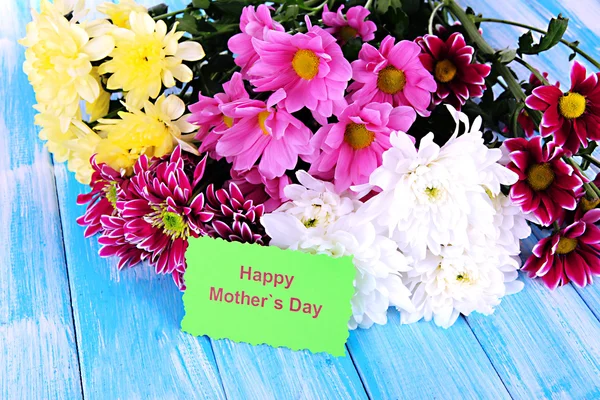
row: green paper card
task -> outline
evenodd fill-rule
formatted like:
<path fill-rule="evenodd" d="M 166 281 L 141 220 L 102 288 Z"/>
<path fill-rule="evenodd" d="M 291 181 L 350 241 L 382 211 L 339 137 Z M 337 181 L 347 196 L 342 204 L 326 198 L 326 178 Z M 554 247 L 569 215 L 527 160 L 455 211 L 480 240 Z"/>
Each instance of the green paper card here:
<path fill-rule="evenodd" d="M 205 237 L 189 239 L 189 246 L 186 253 L 187 267 L 185 278 L 187 288 L 183 297 L 186 312 L 181 324 L 182 330 L 197 336 L 207 335 L 214 339 L 226 338 L 255 345 L 264 343 L 276 347 L 285 347 L 295 350 L 308 349 L 314 353 L 325 352 L 338 356 L 345 356 L 345 343 L 349 335 L 347 324 L 351 316 L 351 299 L 354 293 L 353 281 L 356 273 L 351 257 L 332 258 L 326 255 L 315 255 L 273 247 L 238 243 Z"/>

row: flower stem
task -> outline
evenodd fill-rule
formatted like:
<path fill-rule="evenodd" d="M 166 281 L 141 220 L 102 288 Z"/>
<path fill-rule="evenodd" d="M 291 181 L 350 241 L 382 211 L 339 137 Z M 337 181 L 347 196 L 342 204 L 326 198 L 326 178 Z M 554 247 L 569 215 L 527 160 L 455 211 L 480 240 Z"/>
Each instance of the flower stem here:
<path fill-rule="evenodd" d="M 522 23 L 500 19 L 493 18 L 475 17 L 475 22 L 483 22 L 500 23 L 519 27 L 531 30 L 545 35 L 547 32 L 542 29 Z M 578 47 L 577 43 L 568 41 L 560 38 L 560 43 L 568 47 L 576 53 L 580 55 L 592 64 L 597 68 L 600 69 L 600 62 L 597 61 L 592 57 Z"/>
<path fill-rule="evenodd" d="M 175 11 L 160 15 L 156 16 L 153 18 L 155 21 L 164 19 L 189 11 L 197 9 L 193 7 L 187 7 L 187 8 Z"/>
<path fill-rule="evenodd" d="M 483 38 L 477 28 L 471 19 L 461 7 L 453 0 L 444 0 L 444 4 L 458 21 L 460 21 L 468 37 L 477 47 L 480 52 L 485 56 L 492 58 L 496 52 Z M 494 61 L 493 65 L 496 71 L 502 76 L 510 91 L 517 101 L 525 101 L 526 97 L 520 85 L 508 67 L 499 61 Z M 538 127 L 541 122 L 542 116 L 540 112 L 535 110 L 530 110 L 529 115 Z"/>
<path fill-rule="evenodd" d="M 431 35 L 433 35 L 433 24 L 435 17 L 437 13 L 444 5 L 443 1 L 434 7 L 429 18 L 428 27 L 428 33 Z"/>
<path fill-rule="evenodd" d="M 587 195 L 592 199 L 597 199 L 600 195 L 600 190 L 593 182 L 587 183 L 584 182 L 583 185 Z M 582 169 L 578 163 L 572 158 L 563 157 L 563 159 L 570 165 L 571 165 L 576 172 L 582 177 L 587 179 L 587 177 Z"/>
<path fill-rule="evenodd" d="M 537 79 L 538 79 L 545 85 L 551 85 L 549 81 L 535 68 L 521 58 L 519 57 L 515 57 L 514 61 L 524 66 L 535 75 Z"/>
<path fill-rule="evenodd" d="M 370 11 L 371 11 L 371 7 L 372 7 L 373 0 L 368 0 L 365 5 L 365 9 L 369 10 Z"/>
<path fill-rule="evenodd" d="M 597 167 L 600 167 L 600 160 L 598 160 L 590 155 L 586 154 L 582 154 L 581 157 Z"/>

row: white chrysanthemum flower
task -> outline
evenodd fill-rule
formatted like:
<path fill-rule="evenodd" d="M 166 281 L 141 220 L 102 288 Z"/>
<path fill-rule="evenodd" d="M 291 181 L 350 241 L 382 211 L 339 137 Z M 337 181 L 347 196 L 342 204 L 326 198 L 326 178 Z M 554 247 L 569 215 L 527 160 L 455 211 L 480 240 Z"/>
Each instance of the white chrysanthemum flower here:
<path fill-rule="evenodd" d="M 292 200 L 274 212 L 263 216 L 261 221 L 271 239 L 270 244 L 285 249 L 297 250 L 313 254 L 327 254 L 334 257 L 352 255 L 357 274 L 354 283 L 356 290 L 352 302 L 353 315 L 348 325 L 351 330 L 357 327 L 368 328 L 374 323 L 383 324 L 387 323 L 387 310 L 391 305 L 410 312 L 414 310 L 409 298 L 410 293 L 403 283 L 401 274 L 410 269 L 407 259 L 399 252 L 396 243 L 382 235 L 378 235 L 373 224 L 367 221 L 359 221 L 355 213 L 358 203 L 352 198 L 335 194 L 332 184 L 322 182 L 313 178 L 302 170 L 296 174 L 302 185 L 291 185 L 285 188 L 285 195 Z"/>
<path fill-rule="evenodd" d="M 514 205 L 508 197 L 500 193 L 496 196 L 490 197 L 495 210 L 494 220 L 493 224 L 496 230 L 496 234 L 493 240 L 495 244 L 503 250 L 499 252 L 499 262 L 500 268 L 504 274 L 507 294 L 512 294 L 520 291 L 523 287 L 523 283 L 516 280 L 518 277 L 518 270 L 521 266 L 521 261 L 519 257 L 520 251 L 520 240 L 531 236 L 531 229 L 527 222 L 526 217 L 522 212 L 518 206 Z"/>
<path fill-rule="evenodd" d="M 501 150 L 487 148 L 482 140 L 481 119 L 477 118 L 470 130 L 467 116 L 448 106 L 457 123 L 455 133 L 443 147 L 433 142 L 433 133 L 425 135 L 417 150 L 410 137 L 401 131 L 390 136 L 392 147 L 383 154 L 383 164 L 372 173 L 368 185 L 363 185 L 360 190 L 379 187 L 382 191 L 367 202 L 360 212 L 368 218 L 373 218 L 378 226 L 387 229 L 403 251 L 408 250 L 417 259 L 424 258 L 427 250 L 439 255 L 442 245 L 449 244 L 467 246 L 469 242 L 468 229 L 476 228 L 482 231 L 493 229 L 490 224 L 494 211 L 485 197 L 486 189 L 494 194 L 500 193 L 500 184 L 512 184 L 516 179 L 516 175 L 496 162 L 501 158 Z M 465 124 L 465 133 L 458 137 L 460 121 Z"/>
<path fill-rule="evenodd" d="M 429 321 L 433 319 L 437 325 L 446 328 L 453 324 L 460 314 L 467 315 L 474 311 L 488 315 L 492 313 L 505 293 L 503 272 L 498 268 L 495 247 L 489 248 L 473 246 L 468 250 L 460 247 L 448 246 L 442 249 L 440 255 L 435 255 L 429 252 L 425 258 L 416 262 L 413 269 L 407 273 L 405 283 L 412 292 L 412 301 L 415 307 L 415 312 L 409 312 L 401 309 L 401 323 L 412 323 L 422 319 Z"/>
<path fill-rule="evenodd" d="M 348 214 L 354 211 L 359 207 L 361 203 L 353 197 L 341 196 L 336 193 L 332 183 L 320 181 L 314 178 L 304 171 L 299 171 L 296 175 L 300 183 L 287 186 L 284 190 L 286 197 L 291 200 L 284 204 L 278 211 L 285 212 L 295 217 L 305 226 L 309 228 L 316 228 L 325 227 L 334 222 L 340 217 Z"/>

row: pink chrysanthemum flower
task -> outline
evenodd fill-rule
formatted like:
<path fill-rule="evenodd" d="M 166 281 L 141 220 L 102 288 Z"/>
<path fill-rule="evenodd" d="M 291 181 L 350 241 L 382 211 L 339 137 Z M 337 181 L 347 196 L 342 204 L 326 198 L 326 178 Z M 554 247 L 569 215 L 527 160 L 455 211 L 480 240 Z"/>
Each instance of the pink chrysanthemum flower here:
<path fill-rule="evenodd" d="M 481 97 L 486 87 L 484 78 L 490 74 L 491 66 L 474 62 L 473 58 L 474 48 L 467 45 L 462 34 L 453 32 L 445 41 L 434 35 L 426 35 L 415 40 L 422 50 L 420 58 L 424 66 L 434 77 L 437 84 L 437 89 L 433 97 L 433 103 L 436 105 L 443 102 L 453 105 L 458 110 L 470 98 Z"/>
<path fill-rule="evenodd" d="M 350 85 L 349 89 L 352 101 L 364 104 L 372 102 L 389 103 L 395 106 L 405 105 L 413 107 L 417 113 L 423 116 L 427 116 L 431 113 L 427 110 L 431 102 L 431 93 L 436 91 L 436 84 L 434 78 L 423 66 L 419 58 L 420 48 L 417 44 L 404 40 L 395 44 L 395 39 L 391 36 L 387 36 L 381 43 L 379 50 L 369 44 L 365 43 L 359 53 L 359 59 L 352 63 L 353 78 L 355 82 Z"/>
<path fill-rule="evenodd" d="M 587 212 L 578 220 L 550 236 L 542 239 L 533 247 L 533 253 L 528 259 L 522 269 L 528 273 L 529 277 L 541 277 L 543 281 L 549 288 L 554 289 L 571 281 L 581 287 L 591 284 L 594 276 L 600 275 L 600 228 L 595 225 L 600 219 L 600 210 L 595 209 Z"/>
<path fill-rule="evenodd" d="M 230 128 L 219 134 L 216 151 L 221 157 L 226 157 L 233 162 L 233 169 L 240 171 L 249 171 L 259 159 L 258 170 L 266 179 L 272 179 L 284 175 L 285 171 L 295 167 L 299 156 L 310 153 L 309 141 L 312 133 L 302 122 L 294 117 L 284 109 L 275 105 L 286 97 L 284 90 L 278 90 L 268 99 L 267 103 L 259 100 L 243 100 L 230 103 L 222 106 L 222 112 L 237 121 Z"/>
<path fill-rule="evenodd" d="M 548 226 L 563 216 L 565 210 L 574 210 L 577 205 L 577 200 L 582 194 L 582 179 L 562 159 L 564 151 L 553 143 L 544 145 L 541 137 L 537 136 L 528 141 L 523 138 L 515 138 L 506 140 L 504 144 L 509 152 L 510 161 L 506 167 L 518 174 L 519 180 L 510 188 L 510 199 L 521 208 L 524 213 L 532 213 L 543 225 Z"/>
<path fill-rule="evenodd" d="M 600 140 L 600 86 L 598 82 L 598 75 L 593 73 L 586 77 L 586 70 L 584 66 L 575 61 L 571 71 L 571 89 L 564 94 L 557 86 L 544 86 L 534 89 L 531 95 L 526 98 L 526 105 L 530 108 L 544 113 L 540 128 L 540 134 L 544 137 L 554 135 L 554 142 L 572 154 L 576 153 L 581 145 L 587 148 L 589 139 L 595 141 Z"/>
<path fill-rule="evenodd" d="M 116 202 L 118 197 L 118 193 L 127 187 L 129 180 L 121 174 L 106 164 L 98 164 L 94 155 L 90 161 L 93 171 L 90 184 L 91 190 L 89 193 L 77 195 L 77 204 L 81 205 L 88 204 L 86 211 L 82 216 L 77 219 L 77 223 L 82 226 L 86 226 L 84 234 L 86 238 L 94 235 L 102 230 L 101 217 L 104 215 L 116 215 Z"/>
<path fill-rule="evenodd" d="M 231 175 L 232 179 L 227 182 L 235 183 L 242 193 L 245 199 L 251 200 L 256 204 L 264 204 L 266 212 L 271 212 L 279 207 L 286 199 L 284 192 L 284 188 L 291 183 L 290 178 L 286 175 L 272 179 L 267 179 L 258 171 L 258 167 L 254 166 L 248 171 L 241 172 L 231 169 Z"/>
<path fill-rule="evenodd" d="M 369 41 L 374 39 L 374 33 L 377 29 L 375 22 L 364 20 L 370 15 L 370 11 L 361 6 L 357 6 L 349 8 L 345 17 L 343 13 L 344 5 L 340 5 L 337 12 L 330 12 L 326 3 L 322 15 L 323 24 L 331 28 L 324 29 L 337 37 L 340 42 L 344 43 L 354 38 L 359 37 L 364 41 Z"/>
<path fill-rule="evenodd" d="M 389 138 L 392 131 L 399 131 L 406 132 L 416 119 L 416 112 L 410 107 L 405 106 L 393 107 L 388 103 L 371 103 L 364 105 L 353 103 L 342 112 L 339 117 L 339 122 L 322 126 L 311 141 L 311 146 L 318 152 L 311 164 L 309 174 L 324 179 L 333 179 L 336 191 L 340 193 L 352 186 L 367 183 L 370 175 L 377 167 L 381 165 L 383 152 L 392 146 Z"/>
<path fill-rule="evenodd" d="M 124 220 L 125 239 L 139 248 L 152 254 L 150 262 L 155 268 L 157 273 L 184 273 L 186 268 L 185 253 L 188 237 L 197 237 L 205 233 L 204 224 L 211 220 L 212 213 L 204 210 L 204 194 L 194 192 L 203 175 L 206 161 L 206 157 L 199 162 L 194 159 L 194 169 L 191 178 L 186 172 L 185 158 L 181 155 L 181 148 L 177 147 L 169 158 L 155 159 L 150 160 L 145 156 L 140 157 L 134 167 L 134 175 L 131 179 L 131 187 L 138 194 L 137 198 L 117 202 L 117 206 Z M 178 278 L 174 276 L 176 283 Z"/>
<path fill-rule="evenodd" d="M 258 92 L 275 91 L 282 88 L 288 95 L 284 103 L 285 108 L 291 113 L 306 107 L 311 110 L 315 119 L 322 123 L 326 123 L 326 118 L 341 111 L 346 105 L 344 97 L 345 90 L 352 75 L 352 71 L 349 62 L 345 59 L 341 49 L 332 35 L 318 26 L 313 26 L 307 17 L 307 33 L 298 33 L 293 36 L 283 32 L 269 31 L 264 41 L 253 39 L 254 46 L 258 53 L 260 58 L 248 72 L 251 77 L 251 82 Z"/>
<path fill-rule="evenodd" d="M 228 46 L 231 52 L 235 54 L 234 62 L 241 67 L 243 76 L 246 77 L 248 69 L 260 58 L 253 46 L 252 39 L 253 38 L 263 41 L 269 30 L 284 32 L 285 30 L 281 24 L 273 20 L 270 13 L 271 8 L 267 5 L 261 4 L 255 10 L 253 6 L 244 7 L 240 20 L 240 28 L 242 32 L 231 37 L 228 42 Z"/>
<path fill-rule="evenodd" d="M 206 97 L 199 93 L 199 101 L 189 106 L 191 114 L 187 121 L 200 126 L 195 138 L 201 142 L 198 151 L 202 153 L 208 152 L 210 157 L 216 159 L 220 159 L 215 150 L 216 144 L 219 138 L 218 134 L 231 127 L 235 121 L 230 117 L 224 114 L 221 109 L 223 105 L 239 100 L 249 99 L 249 95 L 245 89 L 241 73 L 235 72 L 232 76 L 231 80 L 223 84 L 223 93 L 219 93 L 212 97 Z"/>
<path fill-rule="evenodd" d="M 207 232 L 209 236 L 216 238 L 221 238 L 230 241 L 249 243 L 266 244 L 266 238 L 264 229 L 260 223 L 260 217 L 264 214 L 265 209 L 263 204 L 256 204 L 251 200 L 245 199 L 242 193 L 235 183 L 229 183 L 228 189 L 223 189 L 215 190 L 214 185 L 209 185 L 206 192 L 206 210 L 214 215 L 211 223 L 207 227 Z"/>

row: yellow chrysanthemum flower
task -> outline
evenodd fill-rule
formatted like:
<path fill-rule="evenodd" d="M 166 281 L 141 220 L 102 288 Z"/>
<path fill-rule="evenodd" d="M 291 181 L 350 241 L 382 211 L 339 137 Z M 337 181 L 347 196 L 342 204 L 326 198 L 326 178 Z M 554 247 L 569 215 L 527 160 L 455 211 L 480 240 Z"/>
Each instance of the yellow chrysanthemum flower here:
<path fill-rule="evenodd" d="M 47 111 L 68 119 L 78 114 L 80 98 L 92 103 L 99 97 L 100 88 L 97 82 L 91 74 L 92 66 L 91 61 L 103 60 L 114 48 L 114 38 L 105 34 L 107 29 L 100 29 L 98 24 L 89 24 L 91 34 L 86 31 L 87 26 L 68 21 L 62 14 L 65 8 L 63 2 L 57 2 L 58 7 L 46 0 L 41 0 L 41 13 L 33 15 L 33 21 L 27 25 L 27 35 L 19 42 L 26 47 L 24 69 L 34 89 L 38 103 L 43 104 Z"/>
<path fill-rule="evenodd" d="M 90 184 L 92 173 L 94 172 L 90 162 L 91 157 L 96 153 L 98 144 L 101 142 L 100 136 L 90 129 L 86 124 L 81 121 L 74 121 L 76 138 L 68 142 L 68 146 L 70 151 L 67 165 L 69 170 L 75 173 L 76 180 L 84 184 Z"/>
<path fill-rule="evenodd" d="M 102 85 L 101 78 L 97 71 L 98 67 L 93 67 L 91 74 L 98 83 L 100 88 L 100 92 L 96 100 L 92 103 L 87 102 L 85 107 L 86 113 L 90 116 L 89 121 L 93 122 L 97 120 L 106 116 L 109 110 L 110 106 L 110 101 L 111 95 L 103 89 Z"/>
<path fill-rule="evenodd" d="M 183 115 L 185 111 L 185 104 L 179 97 L 172 95 L 166 97 L 162 95 L 153 105 L 150 101 L 145 101 L 143 111 L 132 107 L 127 103 L 128 112 L 118 112 L 120 119 L 99 119 L 100 124 L 94 128 L 106 137 L 97 147 L 97 162 L 105 163 L 117 170 L 124 169 L 129 171 L 141 154 L 145 154 L 150 157 L 154 156 L 159 157 L 171 153 L 175 145 L 180 144 L 184 150 L 197 154 L 196 148 L 189 143 L 192 135 L 183 135 L 194 131 L 197 127 L 187 122 L 189 115 Z"/>
<path fill-rule="evenodd" d="M 130 13 L 134 11 L 137 12 L 146 13 L 147 9 L 143 6 L 138 4 L 133 0 L 122 0 L 117 4 L 106 2 L 97 6 L 98 12 L 105 14 L 112 21 L 113 25 L 123 28 L 130 28 L 129 19 Z"/>
<path fill-rule="evenodd" d="M 112 32 L 116 42 L 116 46 L 110 55 L 112 59 L 102 64 L 99 69 L 100 74 L 112 74 L 107 82 L 107 88 L 111 90 L 122 89 L 126 92 L 126 102 L 131 107 L 140 108 L 148 98 L 154 99 L 159 95 L 163 83 L 166 88 L 174 87 L 176 79 L 182 82 L 189 82 L 193 77 L 191 69 L 182 63 L 183 60 L 190 61 L 196 61 L 202 59 L 205 54 L 200 44 L 192 41 L 179 42 L 184 32 L 176 32 L 176 23 L 168 34 L 167 27 L 163 20 L 155 22 L 147 13 L 131 12 L 129 18 L 131 29 L 115 28 Z"/>
<path fill-rule="evenodd" d="M 96 147 L 101 140 L 100 136 L 93 131 L 82 121 L 76 118 L 72 118 L 65 127 L 60 125 L 64 125 L 60 118 L 50 113 L 45 112 L 41 108 L 41 112 L 35 116 L 35 124 L 41 127 L 39 137 L 46 142 L 47 149 L 53 154 L 55 161 L 60 162 L 68 161 L 68 170 L 75 172 L 77 181 L 88 185 L 90 181 L 93 170 L 90 164 L 90 158 L 96 152 Z"/>

